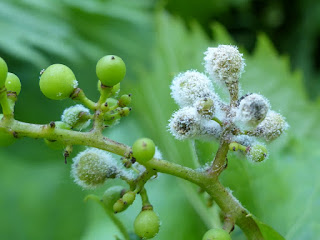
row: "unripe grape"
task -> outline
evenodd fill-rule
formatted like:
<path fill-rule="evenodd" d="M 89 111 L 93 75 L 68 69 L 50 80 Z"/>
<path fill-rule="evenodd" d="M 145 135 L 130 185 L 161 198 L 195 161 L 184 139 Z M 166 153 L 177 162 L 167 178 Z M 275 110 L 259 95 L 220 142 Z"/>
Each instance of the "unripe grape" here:
<path fill-rule="evenodd" d="M 131 99 L 130 95 L 122 95 L 119 100 L 119 105 L 120 107 L 124 107 L 130 104 L 131 103 Z"/>
<path fill-rule="evenodd" d="M 250 149 L 250 151 L 248 155 L 249 159 L 253 161 L 254 162 L 261 162 L 267 158 L 267 153 L 268 153 L 267 149 L 264 145 L 260 144 L 254 144 Z"/>
<path fill-rule="evenodd" d="M 155 145 L 153 141 L 151 139 L 147 138 L 142 138 L 137 140 L 136 140 L 132 147 L 133 155 L 139 163 L 140 162 L 146 162 L 152 159 L 155 153 Z"/>
<path fill-rule="evenodd" d="M 121 58 L 117 56 L 111 55 L 107 55 L 100 59 L 97 64 L 96 69 L 96 73 L 99 79 L 103 85 L 108 86 L 113 86 L 117 84 L 121 81 L 122 81 L 125 76 L 126 72 L 126 68 L 125 64 Z"/>
<path fill-rule="evenodd" d="M 106 101 L 107 105 L 109 108 L 113 108 L 118 105 L 118 100 L 117 100 L 113 98 L 108 98 Z"/>
<path fill-rule="evenodd" d="M 124 202 L 121 198 L 119 199 L 114 203 L 113 208 L 114 213 L 118 213 L 123 211 L 127 209 L 128 205 L 124 203 Z"/>
<path fill-rule="evenodd" d="M 150 239 L 156 236 L 159 231 L 160 225 L 160 221 L 158 215 L 152 210 L 142 210 L 136 218 L 134 222 L 134 230 L 135 232 L 140 238 L 145 239 Z"/>
<path fill-rule="evenodd" d="M 108 178 L 114 178 L 119 172 L 118 166 L 115 159 L 108 153 L 98 149 L 90 148 L 80 153 L 73 159 L 72 174 L 74 178 L 76 183 L 84 188 L 94 188 L 98 186 L 103 184 Z"/>
<path fill-rule="evenodd" d="M 132 191 L 128 191 L 130 192 L 125 193 L 122 198 L 124 203 L 128 205 L 130 205 L 134 202 L 136 195 L 136 193 Z"/>
<path fill-rule="evenodd" d="M 48 147 L 55 150 L 60 150 L 65 148 L 65 146 L 62 142 L 55 140 L 44 139 L 45 142 Z M 69 130 L 71 129 L 71 126 L 64 122 L 60 121 L 56 121 L 55 124 L 55 128 Z"/>
<path fill-rule="evenodd" d="M 5 86 L 8 92 L 15 92 L 18 96 L 21 90 L 21 84 L 20 80 L 15 74 L 8 72 L 7 77 L 5 82 Z"/>
<path fill-rule="evenodd" d="M 6 63 L 0 56 L 0 88 L 1 88 L 5 85 L 6 77 L 7 79 L 8 68 Z"/>
<path fill-rule="evenodd" d="M 223 229 L 215 228 L 213 229 L 211 229 L 206 232 L 203 237 L 202 240 L 231 240 L 230 234 L 224 230 Z"/>
<path fill-rule="evenodd" d="M 121 186 L 115 186 L 108 188 L 104 193 L 102 198 L 103 202 L 108 209 L 113 209 L 113 205 L 119 200 L 121 196 L 121 192 L 123 191 L 123 187 Z"/>
<path fill-rule="evenodd" d="M 54 100 L 61 100 L 69 97 L 78 85 L 78 83 L 74 74 L 70 68 L 62 64 L 53 64 L 46 69 L 43 73 L 40 78 L 40 83 L 39 81 L 40 88 L 43 94 L 47 97 Z"/>
<path fill-rule="evenodd" d="M 16 141 L 16 138 L 14 138 L 13 134 L 10 133 L 2 129 L 0 129 L 0 147 L 4 147 L 8 146 L 12 144 Z M 3 117 L 3 114 L 0 114 L 0 122 Z"/>

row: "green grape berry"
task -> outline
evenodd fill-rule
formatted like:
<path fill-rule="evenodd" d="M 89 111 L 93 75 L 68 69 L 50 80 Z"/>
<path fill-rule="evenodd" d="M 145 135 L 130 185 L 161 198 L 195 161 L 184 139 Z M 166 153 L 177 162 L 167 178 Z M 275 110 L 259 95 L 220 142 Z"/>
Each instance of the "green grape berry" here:
<path fill-rule="evenodd" d="M 62 142 L 55 140 L 44 139 L 44 141 L 49 148 L 56 150 L 60 150 L 65 148 L 65 146 Z M 71 126 L 64 122 L 60 121 L 56 121 L 55 124 L 55 128 L 69 130 L 71 129 Z"/>
<path fill-rule="evenodd" d="M 132 191 L 128 191 L 130 192 L 125 193 L 122 198 L 123 202 L 128 205 L 130 205 L 134 202 L 136 195 L 136 193 Z"/>
<path fill-rule="evenodd" d="M 219 228 L 213 228 L 215 229 L 211 229 L 206 232 L 203 237 L 202 240 L 231 240 L 230 234 L 224 230 Z"/>
<path fill-rule="evenodd" d="M 5 86 L 8 92 L 15 92 L 18 96 L 21 90 L 21 84 L 20 80 L 15 74 L 8 72 L 7 77 L 5 82 Z"/>
<path fill-rule="evenodd" d="M 5 85 L 6 77 L 7 79 L 8 68 L 6 63 L 0 56 L 0 88 L 1 88 Z"/>
<path fill-rule="evenodd" d="M 147 138 L 141 138 L 134 142 L 132 149 L 133 153 L 133 157 L 139 162 L 146 162 L 152 159 L 155 153 L 155 146 L 154 142 L 151 139 Z"/>
<path fill-rule="evenodd" d="M 105 191 L 103 195 L 102 200 L 106 207 L 111 210 L 113 209 L 113 205 L 121 198 L 121 192 L 123 191 L 123 187 L 121 186 L 112 186 Z"/>
<path fill-rule="evenodd" d="M 120 107 L 124 107 L 130 104 L 131 102 L 131 96 L 126 94 L 127 95 L 122 95 L 119 100 L 119 105 Z"/>
<path fill-rule="evenodd" d="M 152 210 L 142 210 L 136 218 L 134 222 L 134 230 L 135 232 L 140 238 L 145 239 L 150 239 L 156 236 L 159 231 L 160 225 L 160 221 L 158 215 Z"/>
<path fill-rule="evenodd" d="M 62 64 L 53 64 L 46 69 L 41 76 L 39 85 L 42 92 L 45 96 L 51 99 L 56 100 L 61 100 L 69 97 L 78 85 L 78 83 L 74 74 L 70 68 Z"/>
<path fill-rule="evenodd" d="M 14 135 L 4 130 L 0 129 L 0 147 L 4 147 L 8 146 L 12 144 L 16 141 L 16 138 L 13 136 Z M 3 114 L 0 114 L 0 122 L 3 117 Z"/>
<path fill-rule="evenodd" d="M 124 203 L 124 202 L 121 198 L 119 199 L 114 203 L 113 208 L 114 213 L 118 213 L 123 211 L 127 209 L 128 205 Z"/>
<path fill-rule="evenodd" d="M 267 157 L 267 153 L 268 153 L 267 149 L 264 145 L 260 144 L 255 144 L 250 148 L 250 152 L 248 154 L 249 159 L 253 161 L 254 162 L 260 162 L 264 161 Z"/>
<path fill-rule="evenodd" d="M 126 68 L 125 64 L 121 58 L 117 56 L 111 55 L 107 55 L 100 59 L 97 64 L 96 69 L 96 73 L 99 79 L 103 85 L 108 86 L 113 86 L 117 84 L 121 81 L 122 81 L 125 76 L 126 72 Z"/>

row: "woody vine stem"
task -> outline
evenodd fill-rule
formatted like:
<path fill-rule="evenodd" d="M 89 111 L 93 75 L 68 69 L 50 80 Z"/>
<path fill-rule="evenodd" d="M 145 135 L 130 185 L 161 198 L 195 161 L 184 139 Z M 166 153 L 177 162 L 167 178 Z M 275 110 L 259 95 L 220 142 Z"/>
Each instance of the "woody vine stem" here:
<path fill-rule="evenodd" d="M 102 185 L 108 178 L 122 178 L 129 186 L 129 190 L 121 191 L 117 189 L 107 190 L 102 199 L 93 195 L 86 197 L 100 203 L 119 228 L 125 240 L 130 238 L 128 232 L 113 214 L 124 210 L 133 203 L 138 193 L 142 198 L 142 209 L 134 224 L 136 234 L 143 239 L 153 238 L 159 231 L 159 220 L 153 209 L 144 184 L 159 172 L 179 177 L 195 184 L 208 193 L 220 208 L 225 216 L 223 230 L 215 229 L 206 233 L 203 239 L 215 239 L 217 233 L 224 240 L 228 240 L 235 224 L 241 228 L 248 239 L 257 240 L 263 239 L 263 235 L 253 216 L 240 203 L 219 181 L 219 176 L 227 168 L 227 156 L 229 151 L 238 153 L 254 162 L 264 161 L 267 157 L 267 149 L 257 138 L 272 141 L 281 135 L 288 126 L 283 117 L 270 109 L 269 100 L 258 94 L 246 94 L 239 98 L 239 86 L 238 81 L 245 65 L 242 56 L 235 46 L 221 45 L 216 48 L 208 48 L 204 58 L 206 71 L 213 80 L 227 89 L 230 95 L 229 103 L 224 102 L 215 92 L 211 81 L 205 74 L 192 70 L 177 75 L 172 81 L 171 94 L 180 109 L 173 114 L 168 126 L 173 136 L 178 140 L 193 139 L 203 139 L 220 142 L 220 146 L 210 166 L 199 169 L 193 169 L 162 159 L 157 155 L 153 141 L 149 139 L 139 139 L 131 147 L 104 137 L 103 132 L 106 126 L 111 126 L 130 113 L 131 108 L 127 107 L 131 101 L 131 95 L 122 95 L 119 99 L 115 99 L 126 70 L 121 58 L 111 55 L 106 56 L 99 60 L 96 70 L 99 79 L 98 86 L 100 97 L 97 102 L 88 99 L 80 88 L 72 71 L 64 65 L 56 64 L 49 66 L 40 77 L 40 88 L 44 95 L 53 100 L 61 100 L 69 97 L 81 103 L 66 109 L 62 115 L 61 120 L 43 125 L 22 122 L 14 119 L 14 106 L 21 89 L 21 84 L 18 77 L 8 72 L 6 63 L 0 57 L 0 101 L 3 112 L 0 116 L 0 146 L 9 145 L 19 138 L 26 137 L 37 139 L 44 139 L 48 146 L 64 150 L 65 159 L 71 154 L 73 145 L 92 147 L 80 153 L 73 159 L 72 174 L 76 183 L 85 188 L 94 188 Z M 122 157 L 121 161 L 116 161 L 107 151 Z M 89 131 L 82 131 L 90 126 L 90 121 L 94 121 Z M 146 225 L 145 218 L 150 222 Z"/>

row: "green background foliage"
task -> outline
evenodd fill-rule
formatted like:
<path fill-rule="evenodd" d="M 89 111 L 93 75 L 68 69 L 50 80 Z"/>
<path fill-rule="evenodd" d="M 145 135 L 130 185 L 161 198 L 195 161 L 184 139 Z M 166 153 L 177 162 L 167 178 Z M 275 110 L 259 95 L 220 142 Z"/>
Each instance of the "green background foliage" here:
<path fill-rule="evenodd" d="M 313 69 L 316 64 L 310 52 L 317 43 L 317 22 L 308 27 L 310 45 L 297 38 L 291 40 L 274 35 L 279 26 L 288 25 L 286 18 L 279 24 L 262 24 L 251 28 L 234 30 L 235 23 L 228 18 L 233 11 L 237 13 L 235 19 L 241 19 L 238 26 L 250 26 L 251 18 L 245 19 L 244 15 L 255 16 L 249 9 L 256 7 L 255 1 L 199 1 L 197 11 L 191 2 L 182 6 L 182 1 L 170 1 L 165 5 L 146 0 L 124 1 L 29 0 L 25 1 L 5 0 L 0 2 L 0 54 L 7 61 L 10 71 L 15 72 L 22 80 L 22 90 L 16 108 L 16 118 L 27 122 L 44 123 L 59 119 L 64 108 L 71 105 L 72 101 L 52 101 L 45 98 L 38 89 L 39 71 L 53 63 L 64 63 L 74 70 L 80 85 L 94 101 L 99 97 L 96 88 L 95 64 L 100 57 L 107 54 L 115 54 L 121 56 L 127 64 L 127 76 L 122 85 L 122 92 L 133 93 L 133 113 L 117 126 L 106 131 L 106 136 L 130 145 L 139 137 L 151 137 L 166 159 L 191 167 L 199 167 L 195 158 L 200 157 L 203 163 L 211 161 L 216 144 L 175 140 L 167 131 L 168 118 L 178 108 L 170 97 L 169 85 L 174 75 L 189 69 L 204 70 L 202 63 L 203 53 L 207 47 L 222 44 L 237 44 L 245 54 L 247 68 L 241 80 L 243 92 L 259 92 L 270 99 L 273 109 L 282 113 L 287 119 L 291 127 L 286 135 L 269 146 L 270 158 L 266 163 L 252 164 L 230 153 L 228 169 L 222 175 L 223 182 L 250 212 L 263 222 L 271 226 L 287 239 L 316 239 L 320 234 L 318 207 L 320 199 L 318 174 L 320 153 L 318 146 L 320 131 L 318 122 L 320 103 L 312 102 L 309 96 L 315 97 L 320 90 L 306 91 L 318 81 Z M 24 139 L 9 147 L 0 149 L 0 186 L 2 191 L 0 201 L 0 239 L 112 239 L 118 231 L 98 205 L 92 202 L 84 203 L 83 198 L 92 191 L 83 191 L 70 180 L 70 164 L 65 165 L 62 153 L 48 149 L 41 140 Z M 216 206 L 206 209 L 206 196 L 200 196 L 193 185 L 173 177 L 160 174 L 158 178 L 147 184 L 151 201 L 161 218 L 161 231 L 155 239 L 199 239 L 209 227 L 221 225 Z M 267 3 L 263 11 L 271 22 L 277 22 L 282 13 L 287 13 L 285 4 L 280 3 L 274 7 Z M 140 199 L 127 212 L 118 214 L 129 230 L 133 231 L 133 221 L 140 209 Z M 299 66 L 305 71 L 292 71 L 288 56 L 279 55 L 277 50 L 290 53 L 295 66 Z M 240 230 L 236 229 L 232 234 L 233 240 L 245 239 Z M 304 14 L 315 12 L 317 8 L 312 9 L 300 8 Z M 265 30 L 266 34 L 257 34 L 255 30 Z M 95 194 L 102 194 L 105 188 L 96 190 Z M 294 4 L 308 5 L 308 1 L 300 2 Z M 78 146 L 72 156 L 82 148 Z M 199 148 L 197 152 L 194 148 L 194 144 Z M 107 185 L 116 184 L 112 180 Z M 219 24 L 212 21 L 219 20 Z"/>

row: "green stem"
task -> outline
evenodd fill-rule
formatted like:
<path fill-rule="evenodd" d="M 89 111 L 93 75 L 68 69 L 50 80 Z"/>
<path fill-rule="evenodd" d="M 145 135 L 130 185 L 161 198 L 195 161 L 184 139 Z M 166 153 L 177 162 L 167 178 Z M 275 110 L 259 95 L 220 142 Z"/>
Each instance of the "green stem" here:
<path fill-rule="evenodd" d="M 94 195 L 90 194 L 92 195 L 88 195 L 85 199 L 85 201 L 89 200 L 89 199 L 93 200 L 102 206 L 106 213 L 117 227 L 125 239 L 126 240 L 130 240 L 130 238 L 128 232 L 122 222 L 117 218 L 113 212 L 106 207 L 102 201 L 98 196 Z"/>
<path fill-rule="evenodd" d="M 249 239 L 257 240 L 263 239 L 260 231 L 252 216 L 251 216 L 247 210 L 242 207 L 238 200 L 233 197 L 230 192 L 223 187 L 218 180 L 218 176 L 221 171 L 221 166 L 225 166 L 226 157 L 228 150 L 228 142 L 222 141 L 216 156 L 211 170 L 205 171 L 194 170 L 168 161 L 157 159 L 152 159 L 144 164 L 145 168 L 172 175 L 189 181 L 196 184 L 209 193 L 224 213 L 234 217 L 236 223 L 244 232 Z M 131 148 L 128 146 L 117 142 L 92 132 L 79 132 L 55 128 L 50 131 L 47 130 L 47 125 L 41 125 L 25 123 L 13 119 L 9 121 L 0 121 L 0 129 L 5 130 L 8 128 L 15 132 L 18 137 L 43 138 L 54 139 L 61 141 L 66 145 L 81 145 L 93 147 L 108 151 L 127 158 L 131 156 Z"/>
<path fill-rule="evenodd" d="M 85 106 L 89 108 L 90 110 L 95 111 L 96 109 L 96 103 L 92 101 L 88 98 L 86 96 L 82 89 L 78 88 L 77 89 L 76 88 L 71 96 L 72 99 L 75 100 L 79 101 Z"/>
<path fill-rule="evenodd" d="M 4 88 L 0 89 L 0 101 L 2 108 L 3 115 L 6 117 L 12 117 L 13 115 L 13 108 L 12 108 L 10 103 L 7 97 L 7 93 L 5 88 L 3 87 Z"/>
<path fill-rule="evenodd" d="M 216 122 L 222 127 L 223 127 L 223 122 L 216 117 L 213 117 L 212 120 Z"/>

